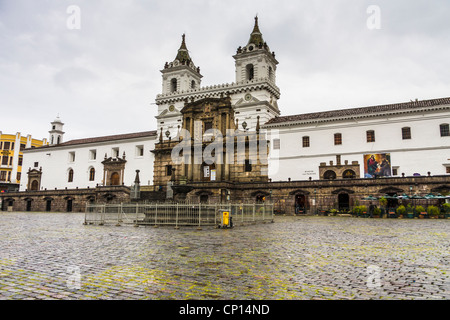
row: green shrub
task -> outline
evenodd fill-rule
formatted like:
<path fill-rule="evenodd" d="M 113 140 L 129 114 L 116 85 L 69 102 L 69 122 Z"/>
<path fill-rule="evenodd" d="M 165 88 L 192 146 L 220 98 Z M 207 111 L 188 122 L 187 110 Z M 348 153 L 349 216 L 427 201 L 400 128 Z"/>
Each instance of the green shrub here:
<path fill-rule="evenodd" d="M 360 205 L 362 206 L 355 206 L 353 209 L 353 213 L 356 214 L 363 214 L 365 211 L 367 214 L 367 207 L 364 205 Z"/>
<path fill-rule="evenodd" d="M 420 214 L 421 212 L 425 212 L 425 208 L 424 207 L 419 205 L 420 206 L 416 206 L 416 208 L 415 206 L 416 212 Z"/>
<path fill-rule="evenodd" d="M 404 205 L 400 205 L 396 210 L 396 213 L 399 215 L 404 215 L 406 213 L 406 209 Z"/>
<path fill-rule="evenodd" d="M 379 200 L 379 201 L 380 206 L 386 206 L 388 201 L 387 200 L 385 197 L 381 197 Z"/>
<path fill-rule="evenodd" d="M 450 203 L 444 203 L 443 206 L 444 210 L 446 213 L 450 213 Z"/>
<path fill-rule="evenodd" d="M 430 216 L 438 216 L 440 212 L 439 208 L 435 206 L 431 205 L 432 206 L 428 206 L 427 211 Z"/>
<path fill-rule="evenodd" d="M 381 213 L 381 209 L 377 207 L 375 207 L 374 210 L 374 215 L 380 215 Z"/>

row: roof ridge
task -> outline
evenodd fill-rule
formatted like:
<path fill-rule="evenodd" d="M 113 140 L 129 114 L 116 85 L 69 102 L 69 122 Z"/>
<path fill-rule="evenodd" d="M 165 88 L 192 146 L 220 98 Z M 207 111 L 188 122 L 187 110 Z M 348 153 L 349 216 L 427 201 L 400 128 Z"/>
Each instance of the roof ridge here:
<path fill-rule="evenodd" d="M 368 114 L 378 112 L 400 110 L 411 108 L 416 108 L 434 106 L 446 104 L 450 104 L 450 97 L 446 97 L 444 98 L 440 98 L 424 100 L 418 100 L 391 104 L 375 105 L 363 107 L 359 107 L 313 112 L 293 115 L 281 116 L 273 118 L 265 123 L 267 124 L 305 120 L 321 118 L 327 118 L 335 116 L 350 116 L 364 114 Z"/>

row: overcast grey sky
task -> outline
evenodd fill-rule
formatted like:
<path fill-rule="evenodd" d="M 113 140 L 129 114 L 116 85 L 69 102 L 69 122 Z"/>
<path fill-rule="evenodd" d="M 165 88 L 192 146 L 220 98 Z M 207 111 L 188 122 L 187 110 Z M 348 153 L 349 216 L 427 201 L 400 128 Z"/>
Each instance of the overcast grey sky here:
<path fill-rule="evenodd" d="M 48 137 L 49 123 L 59 114 L 65 125 L 65 140 L 87 137 L 152 130 L 156 128 L 154 99 L 161 90 L 161 71 L 165 62 L 173 60 L 180 45 L 182 33 L 186 33 L 186 42 L 194 63 L 202 69 L 202 86 L 234 82 L 235 76 L 233 56 L 237 47 L 246 45 L 257 13 L 263 37 L 279 61 L 276 81 L 281 91 L 279 106 L 283 115 L 402 102 L 450 96 L 450 0 L 425 1 L 305 0 L 232 0 L 227 1 L 205 0 L 38 0 L 0 0 L 0 132 L 30 134 L 39 139 Z M 66 22 L 74 22 L 74 14 L 66 10 L 73 4 L 80 9 L 79 29 L 69 29 Z M 379 7 L 379 16 L 368 8 L 372 5 Z"/>

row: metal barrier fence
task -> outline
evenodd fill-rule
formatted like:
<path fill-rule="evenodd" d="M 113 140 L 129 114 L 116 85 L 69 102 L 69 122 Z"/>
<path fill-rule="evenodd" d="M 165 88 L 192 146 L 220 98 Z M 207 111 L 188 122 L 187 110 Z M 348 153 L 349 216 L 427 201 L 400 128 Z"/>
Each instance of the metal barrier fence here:
<path fill-rule="evenodd" d="M 171 203 L 131 203 L 109 204 L 92 204 L 88 203 L 86 207 L 85 216 L 85 224 L 95 224 L 99 225 L 112 224 L 119 225 L 124 224 L 162 226 L 195 226 L 199 227 L 206 226 L 218 226 L 221 222 L 223 210 L 230 212 L 233 225 L 242 225 L 263 222 L 273 222 L 273 204 L 264 203 L 244 204 L 229 204 Z"/>

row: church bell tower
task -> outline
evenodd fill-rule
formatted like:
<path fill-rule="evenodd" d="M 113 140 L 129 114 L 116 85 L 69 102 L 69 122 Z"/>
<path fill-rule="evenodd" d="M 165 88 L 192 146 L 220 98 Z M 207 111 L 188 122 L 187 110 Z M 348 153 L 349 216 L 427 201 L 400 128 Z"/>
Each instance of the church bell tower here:
<path fill-rule="evenodd" d="M 52 122 L 51 123 L 51 129 L 49 132 L 50 136 L 49 137 L 49 145 L 57 145 L 62 143 L 63 141 L 63 136 L 65 132 L 63 132 L 63 128 L 64 122 L 63 124 L 59 117 L 58 115 L 57 118 Z"/>

